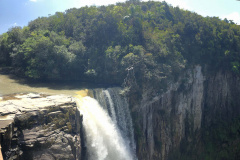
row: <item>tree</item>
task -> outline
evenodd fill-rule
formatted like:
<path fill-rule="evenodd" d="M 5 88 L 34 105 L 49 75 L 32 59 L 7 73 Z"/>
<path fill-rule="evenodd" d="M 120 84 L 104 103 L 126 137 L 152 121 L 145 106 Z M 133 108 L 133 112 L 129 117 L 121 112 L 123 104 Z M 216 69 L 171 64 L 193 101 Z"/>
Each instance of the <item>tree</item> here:
<path fill-rule="evenodd" d="M 9 34 L 5 33 L 1 35 L 0 38 L 0 62 L 1 66 L 9 66 L 11 63 L 9 50 L 10 50 L 8 46 L 8 35 Z"/>
<path fill-rule="evenodd" d="M 140 0 L 128 0 L 130 3 L 134 4 L 138 4 L 142 1 Z"/>

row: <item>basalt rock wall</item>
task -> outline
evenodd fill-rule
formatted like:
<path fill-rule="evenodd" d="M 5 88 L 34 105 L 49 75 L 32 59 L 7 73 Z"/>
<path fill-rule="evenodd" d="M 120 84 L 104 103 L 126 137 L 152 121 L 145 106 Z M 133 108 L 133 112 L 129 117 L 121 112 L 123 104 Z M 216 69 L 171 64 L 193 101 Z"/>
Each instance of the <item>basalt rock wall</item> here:
<path fill-rule="evenodd" d="M 137 148 L 138 158 L 141 160 L 157 160 L 161 159 L 163 160 L 168 159 L 169 155 L 173 153 L 174 150 L 179 149 L 180 145 L 184 141 L 190 142 L 193 141 L 193 136 L 197 144 L 201 140 L 203 128 L 211 127 L 214 123 L 219 123 L 219 120 L 230 121 L 240 115 L 240 100 L 238 97 L 240 94 L 240 78 L 231 73 L 222 71 L 215 72 L 210 74 L 207 70 L 198 65 L 188 70 L 181 76 L 177 82 L 169 83 L 168 88 L 166 92 L 153 98 L 149 98 L 148 96 L 143 96 L 143 98 L 139 106 L 135 106 L 134 108 L 138 108 L 135 118 L 135 128 L 137 143 Z M 145 93 L 147 95 L 150 90 L 146 90 Z"/>

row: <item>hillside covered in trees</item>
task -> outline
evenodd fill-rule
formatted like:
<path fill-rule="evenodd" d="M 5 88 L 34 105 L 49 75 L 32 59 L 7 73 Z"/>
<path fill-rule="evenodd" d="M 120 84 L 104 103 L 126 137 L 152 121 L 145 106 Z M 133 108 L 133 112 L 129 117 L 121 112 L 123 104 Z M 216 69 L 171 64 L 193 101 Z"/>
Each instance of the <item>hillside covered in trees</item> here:
<path fill-rule="evenodd" d="M 45 80 L 73 80 L 90 81 L 99 83 L 122 84 L 129 89 L 135 85 L 141 88 L 144 83 L 146 86 L 150 85 L 158 89 L 163 88 L 166 79 L 175 79 L 187 65 L 206 64 L 212 69 L 219 67 L 226 70 L 232 71 L 238 74 L 240 67 L 240 27 L 231 21 L 226 20 L 221 20 L 217 17 L 203 17 L 195 13 L 183 10 L 177 7 L 173 7 L 164 2 L 129 2 L 119 3 L 115 5 L 103 6 L 95 6 L 70 9 L 63 13 L 59 12 L 48 17 L 41 17 L 32 21 L 25 27 L 14 27 L 0 36 L 0 63 L 2 67 L 10 67 L 18 74 L 32 79 Z"/>

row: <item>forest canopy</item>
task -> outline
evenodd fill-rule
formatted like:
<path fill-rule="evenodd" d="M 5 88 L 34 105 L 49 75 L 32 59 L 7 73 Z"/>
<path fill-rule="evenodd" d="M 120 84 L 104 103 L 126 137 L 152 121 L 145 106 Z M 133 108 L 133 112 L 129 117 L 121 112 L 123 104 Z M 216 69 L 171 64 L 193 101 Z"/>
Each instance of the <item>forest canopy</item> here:
<path fill-rule="evenodd" d="M 173 7 L 165 2 L 156 2 L 150 1 L 146 2 L 132 1 L 128 1 L 124 3 L 117 3 L 116 5 L 83 7 L 78 9 L 74 8 L 65 11 L 64 13 L 58 12 L 48 17 L 40 17 L 32 21 L 25 27 L 14 27 L 0 36 L 0 63 L 2 67 L 11 67 L 21 75 L 29 78 L 43 80 L 87 80 L 95 82 L 115 84 L 122 84 L 129 86 L 147 84 L 160 87 L 165 78 L 173 78 L 181 72 L 187 65 L 202 64 L 206 64 L 212 69 L 219 67 L 233 72 L 239 75 L 240 67 L 240 27 L 227 19 L 222 20 L 217 17 L 203 17 L 195 13 L 181 9 L 178 7 Z"/>

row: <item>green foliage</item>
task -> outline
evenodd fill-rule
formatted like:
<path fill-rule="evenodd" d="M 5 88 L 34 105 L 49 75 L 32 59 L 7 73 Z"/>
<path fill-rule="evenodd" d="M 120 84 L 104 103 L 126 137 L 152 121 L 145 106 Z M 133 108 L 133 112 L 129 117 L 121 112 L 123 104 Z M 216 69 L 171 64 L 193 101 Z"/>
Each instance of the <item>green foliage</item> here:
<path fill-rule="evenodd" d="M 23 28 L 17 27 L 11 28 L 7 33 L 0 35 L 0 61 L 2 66 L 12 66 L 23 71 L 27 77 L 37 79 L 52 79 L 61 80 L 68 79 L 89 80 L 107 83 L 120 84 L 127 81 L 135 81 L 137 87 L 148 86 L 152 86 L 157 90 L 162 89 L 166 82 L 166 79 L 172 79 L 178 76 L 187 64 L 206 64 L 212 69 L 220 68 L 226 70 L 239 74 L 240 48 L 240 27 L 227 20 L 221 20 L 216 17 L 202 17 L 198 14 L 183 10 L 177 7 L 170 6 L 165 2 L 142 2 L 134 0 L 114 5 L 95 7 L 97 6 L 68 9 L 65 13 L 58 12 L 48 17 L 42 17 L 30 22 L 28 26 Z M 130 70 L 132 66 L 131 76 L 128 76 Z M 126 88 L 133 89 L 129 84 Z"/>
<path fill-rule="evenodd" d="M 0 62 L 1 66 L 8 65 L 10 65 L 10 54 L 8 50 L 9 50 L 8 45 L 8 41 L 7 43 L 8 37 L 9 37 L 7 33 L 5 33 L 1 35 L 0 38 L 0 45 L 1 43 L 0 48 L 1 46 L 0 53 Z"/>
<path fill-rule="evenodd" d="M 176 150 L 171 154 L 169 158 L 170 160 L 179 159 L 184 159 L 189 160 L 193 159 L 200 160 L 204 159 L 209 160 L 221 160 L 226 159 L 231 160 L 235 160 L 239 159 L 240 154 L 240 118 L 236 118 L 231 121 L 227 122 L 223 120 L 208 127 L 202 128 L 202 135 L 201 137 L 196 135 L 197 134 L 191 135 L 192 136 L 187 135 L 189 140 L 191 137 L 191 141 L 187 140 L 187 138 L 183 140 L 180 146 L 180 149 Z"/>
<path fill-rule="evenodd" d="M 74 109 L 72 108 L 66 109 L 68 110 L 63 110 L 58 107 L 52 107 L 54 108 L 49 108 L 47 116 L 45 117 L 46 121 L 44 123 L 49 126 L 50 125 L 54 124 L 54 129 L 58 129 L 65 130 L 65 132 L 70 133 L 72 133 L 74 128 L 74 126 L 72 126 L 72 122 L 76 119 L 75 114 L 76 113 Z M 60 113 L 50 115 L 52 114 L 50 113 L 54 113 L 56 111 L 60 111 L 58 110 L 63 111 Z"/>
<path fill-rule="evenodd" d="M 239 74 L 240 63 L 237 61 L 231 63 L 232 67 L 232 69 L 235 73 Z"/>

